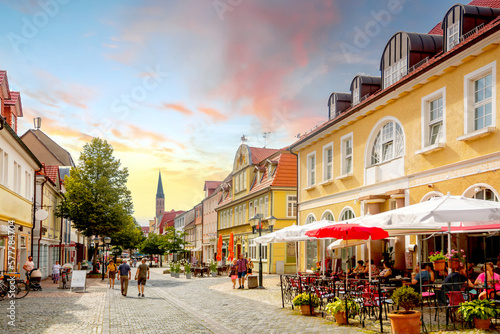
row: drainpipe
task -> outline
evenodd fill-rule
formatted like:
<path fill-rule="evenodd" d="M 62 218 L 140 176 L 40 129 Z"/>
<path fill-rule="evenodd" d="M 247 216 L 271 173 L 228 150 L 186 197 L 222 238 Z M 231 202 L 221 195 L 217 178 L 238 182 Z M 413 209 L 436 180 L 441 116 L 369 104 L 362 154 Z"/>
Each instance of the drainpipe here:
<path fill-rule="evenodd" d="M 40 231 L 38 243 L 38 249 L 37 264 L 37 268 L 39 268 L 40 256 L 40 248 L 42 236 L 42 221 L 40 221 Z M 43 189 L 44 185 L 47 181 L 47 176 L 45 176 L 45 180 L 41 183 L 41 191 L 40 206 L 42 209 L 43 205 Z"/>
<path fill-rule="evenodd" d="M 39 169 L 34 171 L 34 186 L 33 205 L 33 215 L 32 219 L 31 238 L 31 243 L 30 252 L 31 257 L 33 255 L 34 239 L 34 230 L 36 222 L 36 216 L 35 218 L 36 210 L 36 185 L 37 187 L 36 177 L 37 173 L 42 171 L 42 168 Z M 1 119 L 1 115 L 0 117 Z"/>
<path fill-rule="evenodd" d="M 299 214 L 298 210 L 299 198 L 299 176 L 300 178 L 299 169 L 299 158 L 297 153 L 292 152 L 292 148 L 290 147 L 289 146 L 288 150 L 290 153 L 296 156 L 296 162 L 297 178 L 296 193 L 297 203 L 296 222 L 297 227 L 299 224 Z M 296 262 L 300 259 L 299 249 L 299 245 L 297 242 L 296 255 Z M 296 267 L 298 267 L 297 272 L 301 269 L 300 268 L 297 263 L 296 263 Z"/>

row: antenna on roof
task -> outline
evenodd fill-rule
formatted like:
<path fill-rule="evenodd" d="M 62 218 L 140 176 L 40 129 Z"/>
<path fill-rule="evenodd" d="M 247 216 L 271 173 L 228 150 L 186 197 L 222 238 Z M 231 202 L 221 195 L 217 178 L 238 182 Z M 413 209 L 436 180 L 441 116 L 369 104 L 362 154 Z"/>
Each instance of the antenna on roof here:
<path fill-rule="evenodd" d="M 248 141 L 248 138 L 243 134 L 241 138 L 241 143 L 243 144 Z"/>
<path fill-rule="evenodd" d="M 265 141 L 264 149 L 267 145 L 267 142 L 268 134 L 272 133 L 270 132 L 265 132 L 263 133 L 263 137 Z"/>

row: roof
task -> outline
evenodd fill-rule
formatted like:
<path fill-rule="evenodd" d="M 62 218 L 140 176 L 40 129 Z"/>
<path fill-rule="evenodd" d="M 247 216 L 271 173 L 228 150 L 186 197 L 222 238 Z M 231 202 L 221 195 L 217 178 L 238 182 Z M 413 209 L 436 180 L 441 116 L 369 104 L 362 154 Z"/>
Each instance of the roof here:
<path fill-rule="evenodd" d="M 43 132 L 38 129 L 31 129 L 21 136 L 22 139 L 29 131 L 49 150 L 56 159 L 60 161 L 63 166 L 70 166 L 75 167 L 73 160 L 69 152 L 64 149 L 60 146 Z"/>
<path fill-rule="evenodd" d="M 7 76 L 7 72 L 5 70 L 1 70 L 0 73 L 0 86 L 1 86 L 4 93 L 4 97 L 5 99 L 9 99 L 10 97 L 10 93 L 11 93 L 9 88 Z"/>
<path fill-rule="evenodd" d="M 141 231 L 144 233 L 148 233 L 149 231 L 149 226 L 141 226 Z"/>
<path fill-rule="evenodd" d="M 470 2 L 466 5 L 474 6 L 489 7 L 496 8 L 500 8 L 500 0 L 474 0 Z M 432 34 L 443 35 L 443 31 L 441 25 L 442 25 L 442 21 L 438 23 L 429 31 L 429 34 Z M 454 7 L 455 5 L 451 6 Z"/>
<path fill-rule="evenodd" d="M 287 152 L 283 152 L 277 157 L 278 163 L 277 168 L 272 170 L 272 177 L 268 179 L 268 170 L 266 167 L 264 173 L 262 176 L 260 184 L 256 182 L 253 183 L 249 193 L 250 194 L 257 192 L 263 189 L 271 186 L 278 187 L 297 187 L 297 159 L 295 155 Z"/>
<path fill-rule="evenodd" d="M 11 135 L 18 143 L 24 150 L 29 157 L 34 161 L 39 168 L 43 168 L 41 163 L 38 159 L 22 140 L 17 134 L 10 126 L 7 122 L 3 122 L 4 128 L 3 132 L 7 132 L 11 134 Z"/>
<path fill-rule="evenodd" d="M 20 94 L 20 92 L 16 92 L 12 91 L 10 93 L 10 99 L 5 99 L 4 103 L 7 105 L 13 105 L 18 107 L 16 116 L 18 117 L 22 117 L 23 116 L 21 99 Z"/>
<path fill-rule="evenodd" d="M 332 97 L 335 97 L 335 101 L 345 101 L 350 102 L 352 98 L 352 97 L 351 93 L 341 93 L 333 92 L 330 96 L 328 100 L 328 106 L 332 105 L 331 104 Z"/>
<path fill-rule="evenodd" d="M 181 211 L 176 211 L 173 209 L 170 211 L 165 211 L 162 217 L 161 221 L 159 225 L 160 231 L 160 233 L 164 232 L 162 231 L 165 226 L 165 225 L 169 226 L 167 223 L 171 221 L 173 222 L 176 216 L 185 212 L 186 211 L 179 210 Z"/>
<path fill-rule="evenodd" d="M 215 189 L 223 182 L 221 181 L 205 181 L 204 189 L 203 189 L 204 191 L 208 190 Z"/>
<path fill-rule="evenodd" d="M 157 188 L 157 192 L 156 197 L 159 198 L 164 198 L 163 186 L 162 185 L 161 172 L 159 172 L 158 184 Z"/>
<path fill-rule="evenodd" d="M 254 147 L 250 147 L 251 154 L 252 158 L 252 164 L 257 164 L 266 158 L 272 155 L 277 152 L 279 152 L 279 149 L 258 148 Z"/>
<path fill-rule="evenodd" d="M 45 166 L 45 174 L 55 185 L 59 185 L 60 181 L 59 170 L 59 166 Z"/>
<path fill-rule="evenodd" d="M 351 91 L 353 91 L 353 84 L 358 77 L 360 80 L 360 84 L 367 85 L 373 85 L 380 86 L 381 84 L 381 77 L 365 76 L 360 75 L 356 75 L 353 79 L 351 83 Z"/>

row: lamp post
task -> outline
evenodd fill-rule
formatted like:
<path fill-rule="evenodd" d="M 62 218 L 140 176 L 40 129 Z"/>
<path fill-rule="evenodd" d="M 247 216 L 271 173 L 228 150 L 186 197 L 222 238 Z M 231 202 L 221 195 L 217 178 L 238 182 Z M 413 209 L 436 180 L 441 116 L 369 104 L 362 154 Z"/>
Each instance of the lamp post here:
<path fill-rule="evenodd" d="M 109 237 L 105 237 L 103 238 L 102 247 L 103 254 L 102 269 L 102 280 L 104 280 L 105 276 L 105 269 L 106 263 L 105 250 L 106 248 L 106 253 L 111 242 L 111 238 Z M 99 237 L 95 237 L 94 240 L 97 248 L 98 246 L 99 248 L 99 243 L 100 239 Z"/>
<path fill-rule="evenodd" d="M 259 232 L 259 237 L 263 236 L 262 235 L 262 231 L 268 231 L 272 232 L 276 221 L 276 219 L 273 215 L 265 219 L 268 223 L 269 229 L 262 229 L 263 214 L 257 213 L 256 215 L 249 219 L 250 223 L 252 227 L 252 233 L 255 234 L 257 228 Z M 258 289 L 264 289 L 263 284 L 262 286 L 263 281 L 262 264 L 262 246 L 263 245 L 259 244 L 259 284 Z"/>

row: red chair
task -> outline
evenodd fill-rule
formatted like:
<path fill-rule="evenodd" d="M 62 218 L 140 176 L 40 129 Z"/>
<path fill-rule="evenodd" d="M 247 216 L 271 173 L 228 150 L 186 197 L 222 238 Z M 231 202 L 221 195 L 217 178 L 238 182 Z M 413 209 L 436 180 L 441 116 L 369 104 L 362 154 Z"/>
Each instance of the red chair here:
<path fill-rule="evenodd" d="M 465 302 L 464 296 L 463 295 L 461 291 L 451 291 L 447 293 L 448 301 L 449 299 L 448 305 L 446 309 L 446 326 L 448 326 L 449 322 L 449 321 L 450 316 L 454 322 L 456 319 L 456 312 L 461 303 Z"/>

